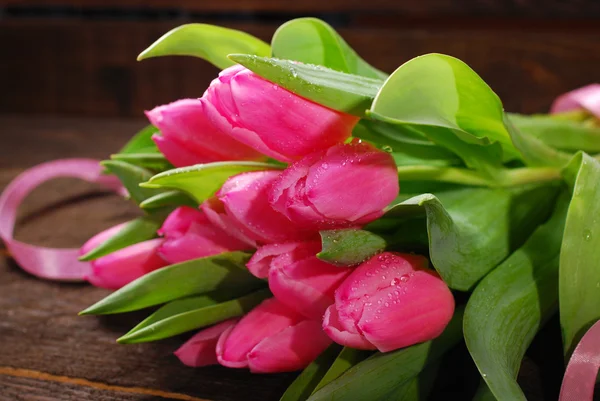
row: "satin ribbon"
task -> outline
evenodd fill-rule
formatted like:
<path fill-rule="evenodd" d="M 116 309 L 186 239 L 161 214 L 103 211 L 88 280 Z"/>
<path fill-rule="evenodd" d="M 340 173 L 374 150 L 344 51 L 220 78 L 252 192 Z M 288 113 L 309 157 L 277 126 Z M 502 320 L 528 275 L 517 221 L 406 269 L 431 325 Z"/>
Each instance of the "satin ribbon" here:
<path fill-rule="evenodd" d="M 597 321 L 585 334 L 575 349 L 571 357 L 564 376 L 560 394 L 559 401 L 593 401 L 596 380 L 600 366 L 600 321 Z"/>
<path fill-rule="evenodd" d="M 13 232 L 19 205 L 32 190 L 41 184 L 49 180 L 60 177 L 68 177 L 77 178 L 106 187 L 120 194 L 127 193 L 116 177 L 102 174 L 102 168 L 97 160 L 89 159 L 62 159 L 40 164 L 21 173 L 5 188 L 0 198 L 0 235 L 13 258 L 22 268 L 31 274 L 45 279 L 69 281 L 80 281 L 91 272 L 91 266 L 89 262 L 82 262 L 78 260 L 79 248 L 66 249 L 37 246 L 18 241 L 13 238 Z"/>

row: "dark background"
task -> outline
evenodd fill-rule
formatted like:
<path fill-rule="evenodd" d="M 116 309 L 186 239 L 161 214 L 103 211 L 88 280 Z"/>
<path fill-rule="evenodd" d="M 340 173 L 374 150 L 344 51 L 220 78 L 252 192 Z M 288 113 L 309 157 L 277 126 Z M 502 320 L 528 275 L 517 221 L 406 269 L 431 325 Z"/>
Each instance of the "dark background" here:
<path fill-rule="evenodd" d="M 389 73 L 408 59 L 429 52 L 444 52 L 466 61 L 494 88 L 510 111 L 545 112 L 556 95 L 600 79 L 600 0 L 174 0 L 0 0 L 0 189 L 24 169 L 41 162 L 64 157 L 90 157 L 102 159 L 118 149 L 144 123 L 142 110 L 183 97 L 199 97 L 218 70 L 196 58 L 172 57 L 135 62 L 136 55 L 171 28 L 189 22 L 212 23 L 244 30 L 268 41 L 279 24 L 294 17 L 315 16 L 330 22 L 367 61 Z M 251 375 L 246 371 L 216 367 L 193 369 L 182 366 L 172 353 L 187 336 L 146 344 L 120 346 L 113 342 L 145 316 L 141 313 L 102 317 L 78 317 L 76 313 L 110 293 L 85 284 L 64 284 L 40 280 L 21 271 L 0 244 L 0 401 L 30 400 L 59 401 L 157 401 L 167 399 L 189 400 L 260 401 L 277 400 L 295 375 Z M 32 193 L 20 209 L 15 238 L 40 245 L 59 247 L 78 246 L 99 230 L 130 219 L 138 213 L 135 206 L 114 196 L 91 191 L 93 186 L 62 178 L 43 185 Z M 561 349 L 559 322 L 554 318 L 544 329 L 544 342 L 534 341 L 520 371 L 519 380 L 530 401 L 556 401 L 562 373 Z M 477 385 L 478 377 L 464 348 L 456 348 L 445 361 L 445 373 L 433 399 L 437 401 L 457 400 L 464 386 Z"/>
<path fill-rule="evenodd" d="M 410 58 L 429 52 L 439 52 L 456 56 L 469 64 L 499 93 L 509 111 L 544 112 L 555 96 L 563 92 L 600 79 L 600 0 L 146 0 L 48 0 L 44 1 L 0 0 L 0 111 L 6 113 L 37 113 L 63 115 L 137 117 L 145 109 L 183 97 L 200 96 L 217 70 L 200 59 L 177 57 L 136 61 L 137 54 L 168 30 L 181 24 L 192 22 L 212 23 L 247 31 L 267 41 L 280 23 L 298 16 L 316 16 L 332 24 L 366 60 L 388 73 Z"/>

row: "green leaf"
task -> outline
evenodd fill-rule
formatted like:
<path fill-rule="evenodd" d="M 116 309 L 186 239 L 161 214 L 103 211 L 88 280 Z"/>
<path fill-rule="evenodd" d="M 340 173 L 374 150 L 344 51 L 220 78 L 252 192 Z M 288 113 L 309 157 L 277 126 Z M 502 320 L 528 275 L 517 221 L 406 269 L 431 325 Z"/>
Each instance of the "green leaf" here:
<path fill-rule="evenodd" d="M 345 347 L 339 353 L 327 371 L 313 391 L 315 393 L 326 385 L 332 382 L 352 367 L 363 361 L 373 353 L 372 351 L 366 351 Z"/>
<path fill-rule="evenodd" d="M 515 252 L 482 280 L 475 289 L 467 304 L 464 320 L 464 333 L 466 344 L 471 355 L 489 388 L 497 400 L 513 401 L 526 399 L 516 380 L 523 356 L 538 330 L 549 317 L 556 311 L 558 300 L 558 269 L 559 257 L 569 199 L 568 193 L 564 192 L 559 199 L 551 218 L 537 229 L 522 247 Z"/>
<path fill-rule="evenodd" d="M 145 275 L 109 295 L 79 314 L 111 314 L 131 311 L 164 303 L 187 296 L 204 294 L 216 291 L 229 291 L 244 288 L 249 290 L 263 285 L 263 281 L 256 278 L 249 273 L 245 266 L 251 256 L 245 252 L 229 252 L 214 256 L 196 259 L 176 264 L 159 269 Z"/>
<path fill-rule="evenodd" d="M 547 218 L 558 190 L 558 184 L 531 184 L 509 188 L 468 188 L 438 193 L 437 197 L 431 194 L 424 194 L 411 198 L 392 207 L 387 215 L 416 216 L 426 212 L 431 263 L 450 287 L 458 290 L 467 291 L 493 268 L 524 242 L 537 225 Z M 403 227 L 399 225 L 397 230 L 402 231 Z"/>
<path fill-rule="evenodd" d="M 328 230 L 320 232 L 322 243 L 322 248 L 321 252 L 317 254 L 318 258 L 326 262 L 339 266 L 351 266 L 359 264 L 385 249 L 386 245 L 385 239 L 371 232 L 358 229 L 346 229 L 344 230 Z"/>
<path fill-rule="evenodd" d="M 194 23 L 180 26 L 166 33 L 138 56 L 138 61 L 154 57 L 177 55 L 199 57 L 211 63 L 221 70 L 236 64 L 227 58 L 228 53 L 243 53 L 261 56 L 269 56 L 271 51 L 270 46 L 261 40 L 247 33 L 227 28 L 205 24 Z"/>
<path fill-rule="evenodd" d="M 338 71 L 372 78 L 383 79 L 387 78 L 387 74 L 371 66 L 356 53 L 332 27 L 323 21 L 315 18 L 299 18 L 288 21 L 278 28 L 273 37 L 271 44 L 273 57 L 297 61 L 307 64 L 321 65 Z"/>
<path fill-rule="evenodd" d="M 590 126 L 582 122 L 569 120 L 562 118 L 557 118 L 551 115 L 530 115 L 510 114 L 509 117 L 512 122 L 519 131 L 524 134 L 530 135 L 539 139 L 544 143 L 556 149 L 565 151 L 574 152 L 581 150 L 588 153 L 600 153 L 600 127 L 596 126 Z"/>
<path fill-rule="evenodd" d="M 395 351 L 384 353 L 378 353 L 352 367 L 337 379 L 326 385 L 310 397 L 310 401 L 340 400 L 349 401 L 379 400 L 384 401 L 396 398 L 388 398 L 389 393 L 402 391 L 403 386 L 411 385 L 412 381 L 427 367 L 460 341 L 462 337 L 462 310 L 457 309 L 452 320 L 441 336 L 431 341 L 415 345 Z"/>
<path fill-rule="evenodd" d="M 302 372 L 287 389 L 286 391 L 280 399 L 280 401 L 303 401 L 307 400 L 321 379 L 327 372 L 329 368 L 339 354 L 342 347 L 339 345 L 334 343 L 329 347 L 307 367 Z"/>
<path fill-rule="evenodd" d="M 600 318 L 600 263 L 598 251 L 600 247 L 600 163 L 584 153 L 578 153 L 564 172 L 566 181 L 573 187 L 573 194 L 568 212 L 560 257 L 559 282 L 560 316 L 565 354 L 570 354 L 587 329 Z"/>
<path fill-rule="evenodd" d="M 157 237 L 157 231 L 161 226 L 167 214 L 166 211 L 160 211 L 160 213 L 156 213 L 137 218 L 129 222 L 113 236 L 100 244 L 98 246 L 79 258 L 79 260 L 86 261 L 91 261 L 131 245 Z"/>
<path fill-rule="evenodd" d="M 532 166 L 550 166 L 562 168 L 568 164 L 571 158 L 569 154 L 559 151 L 544 143 L 542 140 L 530 135 L 523 134 L 512 122 L 512 117 L 505 116 L 505 124 L 511 136 L 513 142 L 515 146 L 519 151 L 526 164 Z"/>
<path fill-rule="evenodd" d="M 470 67 L 458 59 L 440 54 L 429 54 L 412 59 L 401 66 L 387 79 L 374 100 L 371 109 L 372 113 L 395 121 L 402 124 L 424 127 L 435 127 L 449 129 L 461 140 L 471 144 L 484 145 L 494 142 L 499 143 L 509 159 L 518 156 L 503 121 L 504 114 L 501 101 L 491 89 Z"/>
<path fill-rule="evenodd" d="M 196 202 L 200 203 L 213 195 L 225 182 L 230 177 L 244 172 L 253 171 L 275 169 L 281 169 L 278 165 L 256 162 L 246 162 L 237 161 L 233 162 L 219 162 L 202 164 L 170 170 L 148 178 L 142 185 L 143 188 L 167 188 L 180 190 L 189 194 Z"/>
<path fill-rule="evenodd" d="M 172 164 L 160 153 L 118 153 L 110 156 L 111 160 L 123 161 L 137 166 L 150 169 L 156 171 L 163 171 L 168 170 L 173 168 Z"/>
<path fill-rule="evenodd" d="M 244 66 L 264 78 L 300 96 L 330 108 L 361 117 L 365 116 L 365 110 L 369 108 L 383 81 L 340 72 L 320 66 L 308 64 L 301 64 L 291 61 L 240 54 L 228 56 L 234 61 Z"/>
<path fill-rule="evenodd" d="M 201 328 L 235 317 L 241 316 L 248 312 L 264 300 L 272 295 L 268 289 L 264 289 L 226 302 L 212 304 L 204 297 L 196 297 L 175 301 L 166 305 L 139 325 L 145 324 L 145 326 L 135 328 L 117 340 L 119 343 L 128 344 L 154 341 L 174 336 L 189 331 Z M 170 312 L 176 312 L 159 320 L 155 315 L 160 312 L 164 317 L 167 306 Z M 152 318 L 158 320 L 150 323 L 146 321 Z"/>
<path fill-rule="evenodd" d="M 167 191 L 158 194 L 147 199 L 140 203 L 140 208 L 147 210 L 151 210 L 164 207 L 171 206 L 183 206 L 198 207 L 198 203 L 185 193 L 178 191 Z"/>
<path fill-rule="evenodd" d="M 118 153 L 120 154 L 141 153 L 160 153 L 160 152 L 151 138 L 153 135 L 159 132 L 158 128 L 152 125 L 148 125 L 135 134 Z"/>
<path fill-rule="evenodd" d="M 401 125 L 388 124 L 380 121 L 362 119 L 355 127 L 353 131 L 353 136 L 366 140 L 378 146 L 383 150 L 390 151 L 398 166 L 415 165 L 448 166 L 462 164 L 462 160 L 456 155 L 445 148 L 436 144 L 423 135 L 412 130 L 408 129 Z"/>
<path fill-rule="evenodd" d="M 141 188 L 139 184 L 145 182 L 151 178 L 153 174 L 148 170 L 123 161 L 113 160 L 101 162 L 101 165 L 105 167 L 109 172 L 117 176 L 127 190 L 131 198 L 138 204 L 144 200 L 160 192 L 155 189 Z"/>

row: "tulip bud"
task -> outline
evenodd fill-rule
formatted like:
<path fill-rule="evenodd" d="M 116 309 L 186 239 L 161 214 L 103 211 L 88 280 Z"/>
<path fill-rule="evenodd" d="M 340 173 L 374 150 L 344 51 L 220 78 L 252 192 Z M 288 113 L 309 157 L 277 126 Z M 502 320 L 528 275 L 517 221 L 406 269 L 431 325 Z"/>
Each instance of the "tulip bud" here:
<path fill-rule="evenodd" d="M 264 156 L 234 139 L 214 126 L 207 118 L 203 99 L 183 99 L 172 103 L 154 108 L 146 114 L 151 123 L 161 131 L 162 135 L 154 135 L 153 139 L 161 152 L 174 166 L 179 167 L 202 163 L 232 160 L 247 160 L 260 159 Z"/>
<path fill-rule="evenodd" d="M 92 274 L 85 278 L 92 284 L 99 287 L 113 289 L 117 289 L 152 271 L 168 265 L 158 254 L 158 250 L 163 241 L 161 238 L 141 242 L 116 251 L 91 262 L 92 266 Z"/>
<path fill-rule="evenodd" d="M 115 235 L 130 222 L 125 222 L 107 229 L 95 235 L 86 242 L 82 246 L 79 251 L 79 255 L 84 255 L 97 247 L 101 244 Z"/>
<path fill-rule="evenodd" d="M 234 368 L 240 368 L 249 367 L 253 373 L 268 373 L 294 371 L 305 368 L 322 352 L 331 344 L 331 340 L 325 335 L 318 321 L 308 320 L 282 304 L 275 299 L 271 298 L 263 302 L 240 320 L 238 324 L 224 332 L 219 339 L 216 347 L 217 359 L 221 365 Z"/>
<path fill-rule="evenodd" d="M 288 307 L 310 319 L 320 320 L 328 307 L 334 303 L 334 292 L 345 278 L 351 273 L 352 269 L 348 268 L 337 267 L 318 259 L 316 255 L 321 249 L 321 244 L 317 242 L 307 242 L 297 245 L 291 250 L 284 252 L 272 259 L 268 276 L 269 287 L 276 299 Z"/>
<path fill-rule="evenodd" d="M 276 180 L 271 190 L 269 200 L 274 209 L 286 216 L 292 221 L 302 227 L 319 230 L 323 229 L 344 228 L 364 224 L 376 219 L 383 214 L 383 209 L 398 195 L 399 189 L 397 170 L 394 160 L 388 153 L 378 150 L 369 144 L 356 141 L 350 144 L 338 144 L 324 151 L 316 152 L 289 166 Z"/>
<path fill-rule="evenodd" d="M 271 207 L 268 201 L 268 193 L 272 184 L 280 173 L 276 171 L 259 171 L 239 174 L 228 179 L 213 199 L 204 202 L 201 207 L 210 221 L 228 233 L 242 233 L 237 235 L 248 243 L 255 245 L 257 243 L 274 243 L 291 241 L 313 237 L 317 233 L 299 229 L 286 218 Z"/>
<path fill-rule="evenodd" d="M 428 261 L 423 256 L 391 253 L 386 252 L 375 256 L 355 269 L 340 286 L 335 294 L 335 304 L 328 308 L 323 319 L 323 330 L 337 343 L 354 348 L 365 349 L 377 349 L 383 353 L 433 339 L 441 334 L 452 317 L 454 309 L 454 301 L 452 293 L 436 272 L 427 268 Z"/>
<path fill-rule="evenodd" d="M 566 93 L 556 98 L 551 107 L 551 113 L 558 113 L 584 109 L 591 114 L 600 120 L 600 84 L 591 84 Z"/>
<path fill-rule="evenodd" d="M 203 97 L 206 101 L 206 113 L 214 124 L 234 138 L 266 155 L 278 160 L 286 162 L 298 159 L 312 152 L 327 148 L 350 137 L 352 129 L 358 121 L 357 117 L 333 110 L 300 97 L 260 77 L 244 67 L 236 65 L 222 71 L 217 79 L 213 80 Z"/>
<path fill-rule="evenodd" d="M 226 330 L 234 326 L 238 319 L 231 319 L 215 325 L 209 328 L 202 330 L 192 337 L 177 350 L 174 353 L 184 365 L 192 367 L 199 367 L 217 364 L 216 349 L 217 342 L 221 334 Z"/>
<path fill-rule="evenodd" d="M 181 206 L 173 211 L 167 218 L 158 233 L 164 236 L 165 240 L 159 249 L 159 253 L 162 258 L 171 264 L 178 263 L 193 259 L 215 255 L 225 252 L 250 249 L 249 245 L 232 236 L 212 224 L 202 211 L 188 206 Z"/>

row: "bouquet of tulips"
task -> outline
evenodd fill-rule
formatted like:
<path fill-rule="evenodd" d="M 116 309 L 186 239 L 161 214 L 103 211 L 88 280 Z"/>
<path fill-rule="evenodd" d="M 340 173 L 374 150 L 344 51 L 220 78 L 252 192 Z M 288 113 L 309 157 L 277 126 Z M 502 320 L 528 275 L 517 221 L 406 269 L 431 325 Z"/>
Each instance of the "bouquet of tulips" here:
<path fill-rule="evenodd" d="M 557 98 L 549 115 L 506 114 L 498 97 L 478 75 L 459 59 L 433 53 L 409 60 L 389 75 L 369 65 L 327 24 L 311 17 L 288 21 L 277 30 L 270 44 L 238 31 L 202 24 L 187 24 L 165 34 L 140 55 L 139 59 L 172 55 L 200 56 L 222 70 L 200 98 L 178 100 L 146 112 L 149 122 L 121 151 L 102 163 L 77 158 L 46 163 L 20 175 L 0 197 L 0 231 L 13 256 L 28 272 L 51 279 L 82 280 L 116 291 L 83 311 L 82 315 L 113 314 L 161 305 L 117 341 L 123 344 L 153 341 L 197 330 L 174 354 L 186 365 L 194 367 L 216 364 L 266 373 L 303 370 L 281 400 L 425 400 L 438 377 L 453 370 L 440 361 L 463 341 L 480 375 L 476 392 L 466 391 L 455 399 L 524 401 L 525 396 L 515 379 L 525 352 L 544 323 L 559 313 L 564 348 L 547 350 L 574 360 L 565 373 L 561 398 L 590 401 L 600 360 L 600 298 L 600 85 L 590 85 Z M 103 184 L 139 203 L 143 216 L 100 233 L 77 250 L 42 249 L 13 240 L 14 210 L 28 191 L 43 181 L 64 174 Z"/>

